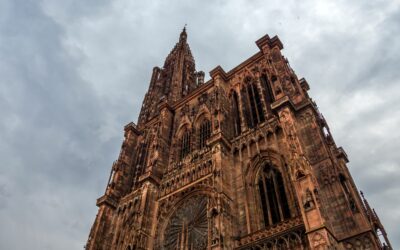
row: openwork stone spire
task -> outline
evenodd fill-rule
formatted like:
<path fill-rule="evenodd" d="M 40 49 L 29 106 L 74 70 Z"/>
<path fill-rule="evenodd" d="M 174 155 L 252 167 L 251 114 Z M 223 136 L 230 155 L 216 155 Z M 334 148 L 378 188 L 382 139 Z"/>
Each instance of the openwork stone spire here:
<path fill-rule="evenodd" d="M 149 120 L 150 118 L 158 113 L 157 106 L 160 101 L 166 101 L 171 104 L 186 96 L 191 92 L 199 85 L 203 83 L 204 79 L 204 72 L 196 72 L 195 65 L 195 61 L 193 57 L 188 43 L 187 42 L 187 34 L 185 26 L 179 36 L 179 40 L 166 58 L 164 63 L 163 68 L 155 67 L 153 70 L 153 74 L 151 80 L 149 89 L 146 95 L 144 103 L 139 119 L 139 125 Z"/>

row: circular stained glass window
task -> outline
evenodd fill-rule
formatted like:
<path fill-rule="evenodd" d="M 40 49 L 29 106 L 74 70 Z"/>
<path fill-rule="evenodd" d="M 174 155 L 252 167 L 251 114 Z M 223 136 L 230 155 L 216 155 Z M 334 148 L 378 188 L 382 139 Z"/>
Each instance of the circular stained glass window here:
<path fill-rule="evenodd" d="M 204 196 L 195 196 L 186 200 L 172 215 L 166 227 L 164 238 L 164 249 L 190 249 L 201 250 L 207 248 L 207 234 L 208 230 L 207 213 L 207 198 Z"/>

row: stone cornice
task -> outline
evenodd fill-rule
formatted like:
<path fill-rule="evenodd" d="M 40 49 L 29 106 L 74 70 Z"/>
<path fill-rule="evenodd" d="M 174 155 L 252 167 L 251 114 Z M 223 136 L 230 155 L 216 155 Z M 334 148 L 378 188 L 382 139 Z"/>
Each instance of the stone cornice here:
<path fill-rule="evenodd" d="M 103 195 L 103 196 L 97 199 L 96 205 L 99 207 L 103 205 L 107 205 L 111 207 L 112 208 L 116 208 L 117 206 L 117 202 L 112 198 L 108 195 Z"/>
<path fill-rule="evenodd" d="M 140 135 L 141 133 L 137 128 L 136 124 L 132 122 L 128 123 L 128 124 L 124 126 L 124 131 L 126 132 L 131 131 L 137 135 Z"/>
<path fill-rule="evenodd" d="M 145 173 L 139 177 L 139 182 L 141 183 L 145 183 L 143 182 L 148 181 L 152 183 L 157 186 L 160 184 L 160 179 L 151 172 L 147 172 Z"/>
<path fill-rule="evenodd" d="M 212 147 L 214 145 L 218 143 L 222 144 L 225 147 L 230 151 L 232 146 L 230 140 L 227 139 L 222 132 L 219 132 L 219 133 L 212 135 L 212 136 L 207 143 L 209 145 Z"/>
<path fill-rule="evenodd" d="M 223 68 L 219 65 L 218 66 L 211 70 L 210 72 L 210 76 L 214 79 L 218 76 L 222 76 L 220 77 L 225 81 L 227 81 L 227 75 Z"/>
<path fill-rule="evenodd" d="M 268 228 L 260 230 L 250 234 L 244 236 L 240 238 L 239 243 L 239 247 L 234 249 L 247 249 L 247 246 L 256 244 L 259 242 L 263 242 L 264 240 L 274 238 L 292 231 L 300 230 L 304 230 L 304 224 L 301 217 L 298 217 L 283 221 Z"/>
<path fill-rule="evenodd" d="M 271 49 L 275 47 L 276 46 L 281 50 L 283 49 L 283 45 L 278 36 L 275 36 L 271 38 L 267 35 L 265 35 L 256 41 L 257 46 L 261 49 L 266 45 L 268 45 Z"/>

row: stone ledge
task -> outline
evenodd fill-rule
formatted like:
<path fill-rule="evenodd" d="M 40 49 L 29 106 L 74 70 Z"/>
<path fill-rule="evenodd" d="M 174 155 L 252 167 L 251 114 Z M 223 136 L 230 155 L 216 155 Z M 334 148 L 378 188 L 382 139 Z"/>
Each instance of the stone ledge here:
<path fill-rule="evenodd" d="M 253 233 L 240 238 L 239 245 L 236 249 L 243 249 L 248 246 L 262 242 L 271 239 L 298 229 L 304 229 L 304 225 L 301 217 L 296 217 L 279 223 L 271 226 L 265 229 L 260 230 Z"/>
<path fill-rule="evenodd" d="M 97 199 L 96 204 L 99 207 L 103 205 L 107 205 L 113 208 L 116 208 L 117 207 L 117 203 L 114 199 L 107 195 L 103 195 L 103 196 Z"/>

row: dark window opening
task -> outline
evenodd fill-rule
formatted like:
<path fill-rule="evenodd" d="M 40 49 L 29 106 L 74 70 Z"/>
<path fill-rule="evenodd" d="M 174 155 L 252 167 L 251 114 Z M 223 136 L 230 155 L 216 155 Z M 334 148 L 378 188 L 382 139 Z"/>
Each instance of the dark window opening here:
<path fill-rule="evenodd" d="M 272 223 L 270 224 L 275 224 L 279 222 L 281 218 L 280 217 L 278 204 L 278 200 L 276 196 L 276 191 L 273 179 L 273 176 L 270 176 L 265 178 L 267 191 L 267 195 L 269 200 L 270 210 L 271 211 Z"/>
<path fill-rule="evenodd" d="M 348 195 L 350 193 L 348 188 L 346 184 L 346 179 L 341 173 L 339 176 L 340 182 L 346 195 Z"/>
<path fill-rule="evenodd" d="M 248 85 L 247 86 L 247 92 L 249 100 L 250 105 L 251 115 L 253 127 L 255 127 L 258 123 L 258 117 L 256 107 L 256 103 L 255 105 L 254 98 L 252 89 L 252 85 L 250 84 Z"/>
<path fill-rule="evenodd" d="M 260 194 L 261 201 L 263 214 L 264 218 L 264 223 L 267 224 L 268 224 L 268 208 L 267 204 L 266 197 L 264 190 L 265 190 L 263 183 L 264 182 L 260 179 L 258 183 L 258 186 Z"/>
<path fill-rule="evenodd" d="M 286 219 L 290 218 L 290 213 L 289 206 L 286 195 L 283 181 L 282 176 L 280 173 L 277 173 L 276 178 L 278 186 L 279 195 L 281 199 L 280 201 L 282 205 L 282 211 L 284 219 Z"/>
<path fill-rule="evenodd" d="M 199 144 L 201 150 L 203 148 L 207 145 L 206 144 L 207 139 L 209 139 L 211 135 L 211 122 L 209 120 L 205 120 L 200 126 L 200 140 Z"/>
<path fill-rule="evenodd" d="M 191 150 L 190 145 L 191 137 L 189 132 L 185 132 L 182 137 L 181 140 L 181 149 L 180 158 L 182 159 L 189 154 Z"/>
<path fill-rule="evenodd" d="M 143 143 L 141 144 L 140 155 L 138 164 L 142 166 L 144 163 L 146 158 L 147 152 L 147 144 L 145 143 Z"/>
<path fill-rule="evenodd" d="M 249 128 L 253 128 L 259 124 L 260 123 L 265 121 L 264 113 L 261 100 L 256 83 L 253 82 L 248 84 L 244 91 L 247 98 L 245 98 L 247 102 L 246 102 L 248 106 L 247 108 L 248 112 L 246 119 L 247 117 L 247 122 L 249 126 Z"/>
<path fill-rule="evenodd" d="M 269 82 L 267 77 L 266 75 L 262 75 L 261 77 L 261 81 L 264 87 L 266 95 L 265 96 L 266 101 L 267 105 L 269 105 L 273 103 L 275 101 L 270 82 Z"/>
<path fill-rule="evenodd" d="M 252 84 L 252 86 L 254 93 L 254 98 L 257 109 L 258 117 L 258 119 L 260 123 L 265 121 L 264 112 L 262 106 L 261 98 L 260 98 L 257 86 L 254 84 Z"/>
<path fill-rule="evenodd" d="M 261 173 L 258 181 L 258 185 L 261 205 L 263 212 L 265 226 L 269 226 L 280 222 L 286 219 L 290 218 L 290 212 L 289 205 L 285 191 L 283 179 L 281 173 L 268 165 L 265 165 Z"/>

